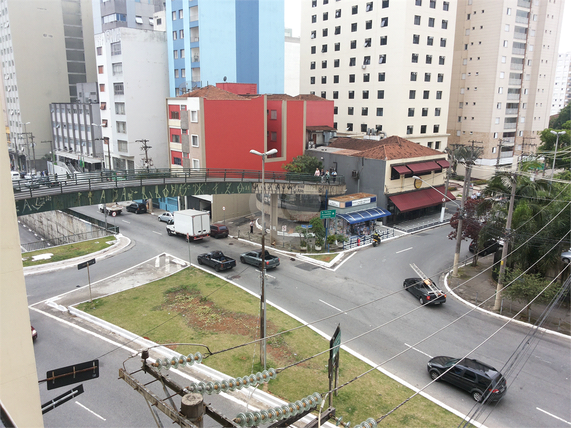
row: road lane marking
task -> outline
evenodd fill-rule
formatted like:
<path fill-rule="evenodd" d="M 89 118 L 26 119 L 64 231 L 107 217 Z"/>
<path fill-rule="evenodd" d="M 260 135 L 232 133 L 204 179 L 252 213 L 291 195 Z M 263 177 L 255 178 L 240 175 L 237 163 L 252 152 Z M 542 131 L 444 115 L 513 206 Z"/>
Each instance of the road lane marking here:
<path fill-rule="evenodd" d="M 82 407 L 89 412 L 96 416 L 104 421 L 106 421 L 106 419 L 94 412 L 88 408 L 77 401 L 75 401 L 75 403 Z"/>
<path fill-rule="evenodd" d="M 130 222 L 125 220 L 121 220 L 121 221 L 126 223 L 129 224 L 130 224 Z"/>
<path fill-rule="evenodd" d="M 159 235 L 163 235 L 161 234 L 163 233 L 154 231 L 152 232 L 155 233 Z"/>
<path fill-rule="evenodd" d="M 354 252 L 350 255 L 336 267 L 333 269 L 331 270 L 334 272 L 339 268 L 346 262 L 356 254 L 356 252 Z"/>
<path fill-rule="evenodd" d="M 347 314 L 346 312 L 326 302 L 320 299 L 319 300 L 320 302 L 328 306 L 329 306 L 334 309 L 345 314 Z"/>
<path fill-rule="evenodd" d="M 546 363 L 551 364 L 552 364 L 551 362 L 542 358 L 538 356 L 535 356 L 535 358 L 537 358 Z"/>
<path fill-rule="evenodd" d="M 571 425 L 571 422 L 565 420 L 546 411 L 537 407 L 536 408 L 536 409 L 552 417 L 565 423 L 569 425 Z"/>
<path fill-rule="evenodd" d="M 396 254 L 397 254 L 413 249 L 413 247 L 409 247 L 409 248 L 404 249 L 396 252 Z"/>
<path fill-rule="evenodd" d="M 411 349 L 412 349 L 428 357 L 428 358 L 432 358 L 433 357 L 428 354 L 414 347 L 409 345 L 406 343 L 404 343 L 405 345 Z"/>

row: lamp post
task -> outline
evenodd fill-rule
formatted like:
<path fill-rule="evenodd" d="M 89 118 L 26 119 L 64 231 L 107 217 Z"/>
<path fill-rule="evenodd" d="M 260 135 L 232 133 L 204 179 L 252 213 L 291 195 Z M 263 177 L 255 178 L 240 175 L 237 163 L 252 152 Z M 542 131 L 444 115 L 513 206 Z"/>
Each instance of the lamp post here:
<path fill-rule="evenodd" d="M 262 173 L 261 177 L 262 191 L 262 206 L 261 210 L 262 222 L 262 233 L 261 244 L 262 248 L 261 259 L 261 285 L 260 308 L 260 336 L 261 340 L 260 345 L 260 362 L 265 371 L 266 368 L 266 309 L 265 286 L 265 235 L 266 231 L 265 226 L 264 202 L 265 192 L 265 163 L 267 156 L 277 153 L 277 149 L 272 149 L 266 152 L 262 153 L 255 150 L 250 150 L 251 153 L 262 157 Z"/>
<path fill-rule="evenodd" d="M 27 153 L 26 162 L 26 173 L 30 173 L 30 159 L 29 145 L 27 129 L 27 125 L 30 124 L 31 124 L 31 122 L 28 122 L 24 123 L 20 123 L 24 128 L 24 134 L 26 137 L 26 144 L 28 155 Z"/>
<path fill-rule="evenodd" d="M 112 170 L 112 166 L 110 150 L 110 142 L 108 137 L 102 137 L 98 138 L 101 139 L 105 142 L 107 143 L 108 153 L 108 160 L 105 164 L 105 165 L 108 170 Z M 103 128 L 105 124 L 97 124 L 93 123 L 90 125 L 94 126 L 98 126 L 96 127 Z M 92 139 L 96 141 L 97 138 Z"/>
<path fill-rule="evenodd" d="M 558 132 L 551 130 L 550 129 L 550 133 L 556 135 L 556 141 L 554 157 L 552 165 L 552 169 L 551 178 L 553 178 L 554 174 L 555 165 L 557 152 L 558 146 L 559 135 L 561 135 L 565 134 L 565 131 L 560 131 Z"/>

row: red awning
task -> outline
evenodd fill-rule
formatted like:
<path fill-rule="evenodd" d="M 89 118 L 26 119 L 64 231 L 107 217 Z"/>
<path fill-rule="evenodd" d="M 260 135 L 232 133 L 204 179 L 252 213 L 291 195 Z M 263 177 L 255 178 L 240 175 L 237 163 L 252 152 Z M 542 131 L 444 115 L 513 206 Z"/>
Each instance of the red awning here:
<path fill-rule="evenodd" d="M 432 171 L 438 170 L 439 171 L 441 170 L 441 166 L 439 165 L 434 161 L 426 161 L 428 162 L 424 162 L 409 164 L 407 164 L 407 167 L 412 170 L 414 174 L 418 175 L 428 173 Z"/>
<path fill-rule="evenodd" d="M 400 212 L 405 212 L 438 205 L 442 203 L 444 190 L 444 185 L 436 188 L 431 188 L 419 190 L 412 192 L 390 196 L 389 199 L 396 205 Z M 447 194 L 448 198 L 447 201 L 456 199 L 450 191 Z"/>
<path fill-rule="evenodd" d="M 393 167 L 397 173 L 402 174 L 407 174 L 412 172 L 404 165 L 400 165 L 402 166 L 393 166 Z"/>
<path fill-rule="evenodd" d="M 437 160 L 436 162 L 443 168 L 448 168 L 450 167 L 450 163 L 446 160 Z"/>

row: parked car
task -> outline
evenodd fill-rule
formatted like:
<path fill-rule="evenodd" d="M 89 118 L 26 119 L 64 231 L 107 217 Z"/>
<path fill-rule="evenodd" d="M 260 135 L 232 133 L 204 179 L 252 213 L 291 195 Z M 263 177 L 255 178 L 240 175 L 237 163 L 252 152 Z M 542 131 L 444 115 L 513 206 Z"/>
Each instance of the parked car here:
<path fill-rule="evenodd" d="M 485 256 L 494 253 L 503 247 L 502 243 L 493 239 L 485 241 L 483 246 L 480 250 L 478 254 L 480 256 Z M 474 253 L 478 247 L 477 240 L 473 240 L 469 246 L 469 251 Z"/>
<path fill-rule="evenodd" d="M 214 251 L 212 252 L 198 255 L 197 260 L 200 265 L 207 265 L 213 267 L 217 272 L 230 269 L 236 266 L 236 260 L 232 258 L 226 256 L 220 251 Z"/>
<path fill-rule="evenodd" d="M 261 258 L 262 254 L 262 250 L 256 250 L 241 254 L 240 259 L 241 263 L 250 264 L 257 267 L 261 269 L 262 267 L 262 260 Z M 279 257 L 271 255 L 266 249 L 264 260 L 266 269 L 270 269 L 275 268 L 280 265 Z"/>
<path fill-rule="evenodd" d="M 506 393 L 507 387 L 505 378 L 493 367 L 474 359 L 465 358 L 461 360 L 446 356 L 437 356 L 428 361 L 427 367 L 430 377 L 434 380 L 441 376 L 438 380 L 442 380 L 458 387 L 470 393 L 475 401 L 480 402 L 491 402 L 499 400 Z"/>
<path fill-rule="evenodd" d="M 167 224 L 171 224 L 174 220 L 174 214 L 171 212 L 166 211 L 158 216 L 158 220 L 161 222 L 167 222 Z"/>
<path fill-rule="evenodd" d="M 31 332 L 33 341 L 35 342 L 37 338 L 37 333 L 36 329 L 32 326 L 31 327 Z"/>
<path fill-rule="evenodd" d="M 128 212 L 132 212 L 138 214 L 147 212 L 147 208 L 145 203 L 139 202 L 134 202 L 129 205 L 126 208 Z"/>
<path fill-rule="evenodd" d="M 571 249 L 567 250 L 569 251 L 565 251 L 561 253 L 561 258 L 563 263 L 566 264 L 570 264 L 571 262 Z"/>
<path fill-rule="evenodd" d="M 224 238 L 228 237 L 229 233 L 229 231 L 226 225 L 217 223 L 215 223 L 210 225 L 210 236 L 214 238 Z"/>
<path fill-rule="evenodd" d="M 421 305 L 430 304 L 441 304 L 446 302 L 446 294 L 436 286 L 432 280 L 428 278 L 424 281 L 420 278 L 406 278 L 403 283 L 403 287 L 419 300 Z"/>

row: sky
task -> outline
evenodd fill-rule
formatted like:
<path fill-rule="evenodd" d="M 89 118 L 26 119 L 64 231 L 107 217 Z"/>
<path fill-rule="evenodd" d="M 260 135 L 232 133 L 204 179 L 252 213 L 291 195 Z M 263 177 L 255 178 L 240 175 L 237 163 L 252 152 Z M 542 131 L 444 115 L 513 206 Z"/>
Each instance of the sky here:
<path fill-rule="evenodd" d="M 285 0 L 285 28 L 292 28 L 292 34 L 295 38 L 300 36 L 300 28 L 301 0 Z M 565 0 L 565 5 L 564 9 L 562 27 L 558 53 L 571 52 L 571 0 Z"/>

